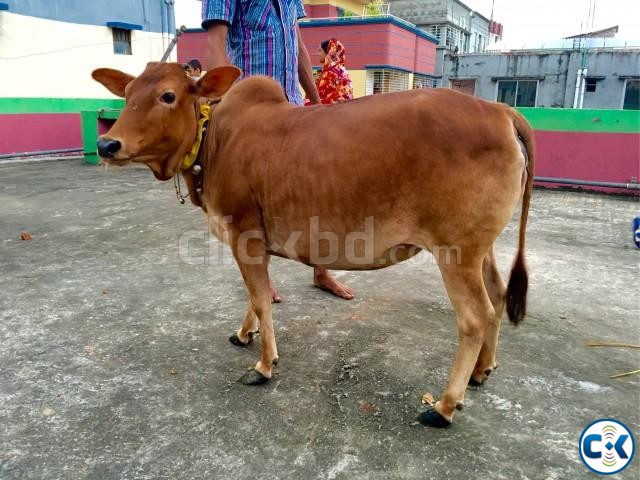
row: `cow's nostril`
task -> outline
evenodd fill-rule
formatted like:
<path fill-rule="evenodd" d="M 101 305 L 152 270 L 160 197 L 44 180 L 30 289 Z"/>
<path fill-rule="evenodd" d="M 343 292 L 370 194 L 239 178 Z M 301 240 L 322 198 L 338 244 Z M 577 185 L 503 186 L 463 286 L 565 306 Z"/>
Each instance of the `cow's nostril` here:
<path fill-rule="evenodd" d="M 114 154 L 118 152 L 121 148 L 121 144 L 118 140 L 106 139 L 99 139 L 97 143 L 98 152 L 101 157 L 109 158 L 113 158 Z"/>

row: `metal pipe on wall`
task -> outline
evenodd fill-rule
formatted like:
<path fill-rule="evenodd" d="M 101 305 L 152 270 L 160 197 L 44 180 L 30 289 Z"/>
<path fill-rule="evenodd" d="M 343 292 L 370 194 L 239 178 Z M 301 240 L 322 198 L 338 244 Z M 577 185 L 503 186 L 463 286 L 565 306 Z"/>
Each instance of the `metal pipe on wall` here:
<path fill-rule="evenodd" d="M 577 71 L 576 82 L 574 94 L 574 98 L 573 107 L 574 109 L 578 108 L 580 91 L 582 74 L 582 68 L 578 68 Z"/>
<path fill-rule="evenodd" d="M 631 190 L 640 190 L 640 183 L 626 183 L 612 182 L 594 181 L 573 179 L 569 179 L 546 177 L 538 177 L 534 177 L 534 181 L 539 182 L 561 184 L 572 185 L 595 186 L 609 188 L 615 188 Z"/>
<path fill-rule="evenodd" d="M 37 156 L 50 155 L 72 153 L 83 152 L 83 148 L 70 148 L 68 149 L 60 149 L 37 151 L 27 152 L 23 152 L 7 154 L 0 154 L 0 159 L 11 158 L 17 158 Z"/>
<path fill-rule="evenodd" d="M 581 109 L 583 108 L 584 98 L 586 83 L 587 72 L 588 72 L 587 68 L 583 68 L 582 73 L 582 80 L 580 90 L 580 95 L 579 104 L 578 108 Z"/>

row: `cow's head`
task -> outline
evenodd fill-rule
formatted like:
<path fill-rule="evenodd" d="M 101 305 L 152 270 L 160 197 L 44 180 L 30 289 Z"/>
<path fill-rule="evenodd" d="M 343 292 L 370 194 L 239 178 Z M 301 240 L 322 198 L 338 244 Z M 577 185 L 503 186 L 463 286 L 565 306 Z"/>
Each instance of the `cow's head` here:
<path fill-rule="evenodd" d="M 230 66 L 213 69 L 196 82 L 185 75 L 183 67 L 176 63 L 149 63 L 143 73 L 137 78 L 117 70 L 104 68 L 93 70 L 92 77 L 116 95 L 126 99 L 126 104 L 119 118 L 108 132 L 98 138 L 98 154 L 110 163 L 122 164 L 132 161 L 146 163 L 159 180 L 168 180 L 178 172 L 183 158 L 191 149 L 196 137 L 198 111 L 198 102 L 201 97 L 217 98 L 223 95 L 240 75 L 240 70 Z"/>

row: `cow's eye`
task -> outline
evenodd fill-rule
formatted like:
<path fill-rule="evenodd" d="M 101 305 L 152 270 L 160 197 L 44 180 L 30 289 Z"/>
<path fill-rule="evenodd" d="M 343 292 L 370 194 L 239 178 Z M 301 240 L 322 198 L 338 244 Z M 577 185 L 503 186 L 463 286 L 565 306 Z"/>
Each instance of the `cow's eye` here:
<path fill-rule="evenodd" d="M 163 103 L 172 104 L 175 100 L 176 98 L 174 93 L 170 92 L 165 92 L 160 98 L 160 99 Z"/>

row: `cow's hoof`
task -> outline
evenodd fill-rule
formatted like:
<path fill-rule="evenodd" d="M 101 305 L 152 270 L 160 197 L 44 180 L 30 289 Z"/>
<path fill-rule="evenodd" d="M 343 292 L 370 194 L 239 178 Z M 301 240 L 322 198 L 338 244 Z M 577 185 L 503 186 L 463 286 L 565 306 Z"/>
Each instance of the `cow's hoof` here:
<path fill-rule="evenodd" d="M 474 376 L 471 376 L 469 380 L 468 384 L 473 387 L 480 387 L 484 382 L 484 380 L 480 381 L 477 380 L 472 377 Z"/>
<path fill-rule="evenodd" d="M 271 380 L 256 370 L 252 369 L 246 373 L 240 378 L 240 382 L 245 385 L 258 385 L 263 384 Z"/>
<path fill-rule="evenodd" d="M 471 376 L 468 383 L 471 386 L 475 387 L 479 387 L 485 382 L 487 381 L 493 370 L 492 368 L 488 368 L 484 370 L 484 378 L 482 378 L 482 374 L 477 374 L 475 379 L 473 374 L 472 376 Z M 479 380 L 476 378 L 480 377 L 481 379 Z"/>
<path fill-rule="evenodd" d="M 245 347 L 251 344 L 253 340 L 253 333 L 249 331 L 248 337 L 249 335 L 249 340 L 245 343 L 241 341 L 236 332 L 229 337 L 229 340 L 233 345 L 241 347 Z"/>
<path fill-rule="evenodd" d="M 444 428 L 450 426 L 451 422 L 441 415 L 435 408 L 432 407 L 427 410 L 423 412 L 419 415 L 417 419 L 421 424 L 437 428 Z"/>

